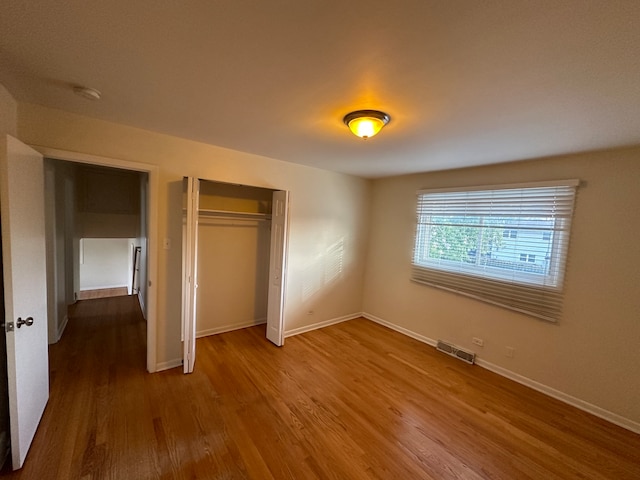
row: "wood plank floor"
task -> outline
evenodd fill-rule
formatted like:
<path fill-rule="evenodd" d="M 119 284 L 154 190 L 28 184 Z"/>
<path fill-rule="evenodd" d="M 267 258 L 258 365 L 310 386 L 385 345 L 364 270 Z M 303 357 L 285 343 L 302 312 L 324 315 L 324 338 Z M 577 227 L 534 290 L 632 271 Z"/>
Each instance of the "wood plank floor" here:
<path fill-rule="evenodd" d="M 280 349 L 265 341 L 263 325 L 198 340 L 196 372 L 185 377 L 179 369 L 153 374 L 145 373 L 145 327 L 133 296 L 78 302 L 62 340 L 51 348 L 51 398 L 23 470 L 4 477 L 20 479 L 343 479 L 640 479 L 640 436 L 624 430 L 487 371 L 446 356 L 425 345 L 361 318 L 287 339 L 285 347 Z"/>

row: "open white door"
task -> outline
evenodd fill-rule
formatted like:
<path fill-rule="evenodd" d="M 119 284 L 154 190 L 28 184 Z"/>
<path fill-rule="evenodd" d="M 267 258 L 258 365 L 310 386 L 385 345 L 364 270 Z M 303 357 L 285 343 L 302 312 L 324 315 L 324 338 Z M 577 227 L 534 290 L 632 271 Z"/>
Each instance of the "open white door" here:
<path fill-rule="evenodd" d="M 284 304 L 286 261 L 288 226 L 288 209 L 289 191 L 276 191 L 273 193 L 272 210 L 269 279 L 267 316 L 267 328 L 266 337 L 276 345 L 281 347 L 284 343 Z"/>
<path fill-rule="evenodd" d="M 184 373 L 193 373 L 195 359 L 196 322 L 197 276 L 197 240 L 199 197 L 199 180 L 190 176 L 187 180 L 187 210 L 185 230 L 185 243 L 183 253 L 183 312 L 182 316 L 183 332 L 183 363 Z"/>
<path fill-rule="evenodd" d="M 49 397 L 46 284 L 45 234 L 44 207 L 44 177 L 43 158 L 39 153 L 12 137 L 7 136 L 0 155 L 0 210 L 2 234 L 2 248 L 8 376 L 12 462 L 13 469 L 21 469 Z"/>

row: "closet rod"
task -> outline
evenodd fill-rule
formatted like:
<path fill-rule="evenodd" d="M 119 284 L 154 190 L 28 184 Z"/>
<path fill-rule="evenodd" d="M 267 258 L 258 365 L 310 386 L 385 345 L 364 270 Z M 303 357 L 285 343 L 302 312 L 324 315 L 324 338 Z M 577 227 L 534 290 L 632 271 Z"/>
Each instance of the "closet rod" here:
<path fill-rule="evenodd" d="M 224 218 L 256 220 L 271 220 L 271 214 L 260 213 L 256 213 L 232 211 L 219 210 L 199 209 L 198 212 L 199 216 L 211 218 Z"/>

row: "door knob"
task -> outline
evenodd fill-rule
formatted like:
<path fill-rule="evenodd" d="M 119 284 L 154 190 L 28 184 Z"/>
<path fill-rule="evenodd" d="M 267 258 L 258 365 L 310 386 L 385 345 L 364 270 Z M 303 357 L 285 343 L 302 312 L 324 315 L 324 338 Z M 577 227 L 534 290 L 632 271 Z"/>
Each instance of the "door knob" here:
<path fill-rule="evenodd" d="M 17 328 L 19 328 L 23 325 L 29 326 L 33 325 L 34 321 L 35 320 L 31 317 L 27 317 L 27 318 L 23 320 L 23 319 L 19 317 L 17 321 Z"/>

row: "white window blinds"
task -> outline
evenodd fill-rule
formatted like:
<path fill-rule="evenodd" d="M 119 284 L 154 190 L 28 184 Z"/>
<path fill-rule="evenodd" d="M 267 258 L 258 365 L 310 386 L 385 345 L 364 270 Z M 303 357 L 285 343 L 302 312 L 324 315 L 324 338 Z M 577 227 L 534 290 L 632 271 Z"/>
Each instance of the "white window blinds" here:
<path fill-rule="evenodd" d="M 459 293 L 551 321 L 558 321 L 562 305 L 562 287 L 577 180 L 569 180 L 559 182 L 417 191 L 417 223 L 412 268 L 412 280 Z"/>

